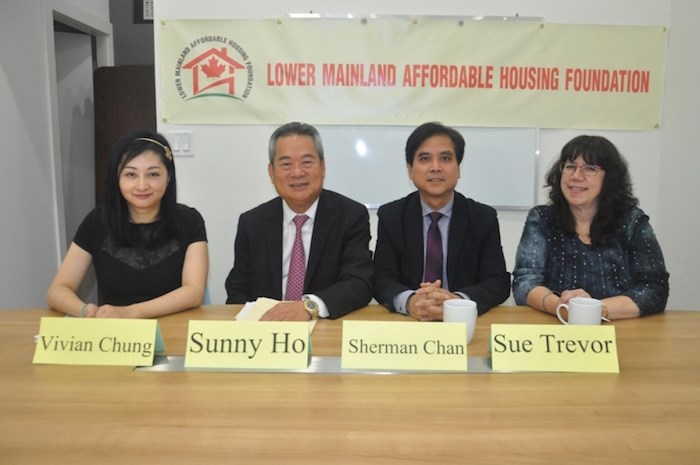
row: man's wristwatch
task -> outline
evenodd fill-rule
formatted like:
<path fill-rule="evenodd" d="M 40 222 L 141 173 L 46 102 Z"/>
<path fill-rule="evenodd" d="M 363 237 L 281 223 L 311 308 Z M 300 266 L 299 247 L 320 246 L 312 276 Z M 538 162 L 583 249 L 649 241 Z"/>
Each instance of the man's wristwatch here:
<path fill-rule="evenodd" d="M 314 319 L 318 318 L 318 313 L 319 311 L 318 304 L 307 295 L 302 295 L 302 301 L 303 305 L 306 310 L 310 315 L 310 319 Z"/>

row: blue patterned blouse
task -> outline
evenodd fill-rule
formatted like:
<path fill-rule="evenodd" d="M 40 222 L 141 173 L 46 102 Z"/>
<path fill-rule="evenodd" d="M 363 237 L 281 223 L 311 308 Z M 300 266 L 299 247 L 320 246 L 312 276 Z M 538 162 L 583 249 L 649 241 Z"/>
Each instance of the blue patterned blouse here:
<path fill-rule="evenodd" d="M 527 305 L 527 295 L 535 286 L 542 285 L 557 293 L 567 290 L 581 288 L 595 298 L 603 298 L 620 295 L 627 295 L 640 307 L 640 317 L 665 310 L 669 290 L 668 277 L 661 249 L 650 225 L 648 216 L 639 208 L 631 206 L 621 219 L 619 229 L 608 246 L 588 245 L 580 241 L 576 235 L 563 233 L 551 227 L 549 206 L 539 206 L 530 210 L 517 251 L 513 284 L 513 292 L 517 305 Z"/>

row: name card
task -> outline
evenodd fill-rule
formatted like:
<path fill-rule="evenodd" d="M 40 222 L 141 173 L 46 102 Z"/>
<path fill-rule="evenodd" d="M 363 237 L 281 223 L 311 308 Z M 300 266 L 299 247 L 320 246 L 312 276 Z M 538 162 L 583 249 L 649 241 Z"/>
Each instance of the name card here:
<path fill-rule="evenodd" d="M 40 330 L 37 340 L 33 363 L 38 364 L 99 365 L 152 366 L 155 352 L 159 349 L 157 342 L 159 337 L 158 320 L 42 317 L 40 324 Z M 164 348 L 161 338 L 160 345 Z"/>
<path fill-rule="evenodd" d="M 491 329 L 490 347 L 492 358 L 492 367 L 494 371 L 529 371 L 584 372 L 619 373 L 615 327 L 611 325 L 602 326 L 554 325 L 520 325 L 492 324 Z"/>
<path fill-rule="evenodd" d="M 310 360 L 310 339 L 311 325 L 307 322 L 209 321 L 198 321 L 194 320 L 189 322 L 185 363 L 185 368 L 228 369 L 303 369 L 308 367 Z"/>
<path fill-rule="evenodd" d="M 466 326 L 460 323 L 392 322 L 370 321 L 348 321 L 343 321 L 342 340 L 342 354 L 341 365 L 343 369 L 389 370 L 441 371 L 467 371 L 467 339 Z"/>

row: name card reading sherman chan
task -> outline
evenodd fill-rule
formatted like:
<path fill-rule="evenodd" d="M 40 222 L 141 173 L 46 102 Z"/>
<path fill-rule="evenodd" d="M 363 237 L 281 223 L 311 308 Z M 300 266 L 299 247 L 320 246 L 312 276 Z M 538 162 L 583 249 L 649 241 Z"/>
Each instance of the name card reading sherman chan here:
<path fill-rule="evenodd" d="M 157 320 L 120 319 L 42 317 L 33 362 L 39 364 L 97 365 L 151 366 L 157 349 Z"/>
<path fill-rule="evenodd" d="M 209 321 L 190 321 L 189 325 L 185 358 L 185 368 L 194 369 L 258 369 L 262 370 L 291 369 L 303 369 L 308 367 L 310 360 L 310 338 L 311 326 L 309 322 L 235 321 Z"/>
<path fill-rule="evenodd" d="M 466 325 L 458 323 L 394 322 L 368 321 L 348 321 L 343 321 L 341 365 L 343 369 L 382 370 L 443 371 L 467 371 L 467 338 Z"/>
<path fill-rule="evenodd" d="M 492 367 L 494 371 L 535 371 L 619 373 L 615 327 L 611 325 L 600 326 L 572 325 L 520 325 L 492 324 L 491 329 L 490 347 L 492 358 Z"/>

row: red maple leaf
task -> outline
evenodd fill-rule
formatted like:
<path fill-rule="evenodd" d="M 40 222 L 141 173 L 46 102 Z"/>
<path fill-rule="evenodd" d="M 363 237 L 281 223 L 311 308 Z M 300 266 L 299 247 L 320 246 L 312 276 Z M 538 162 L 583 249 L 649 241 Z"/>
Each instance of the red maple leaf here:
<path fill-rule="evenodd" d="M 202 65 L 202 70 L 208 78 L 218 78 L 224 70 L 226 68 L 225 65 L 219 64 L 217 59 L 215 57 L 211 57 L 207 64 Z"/>

